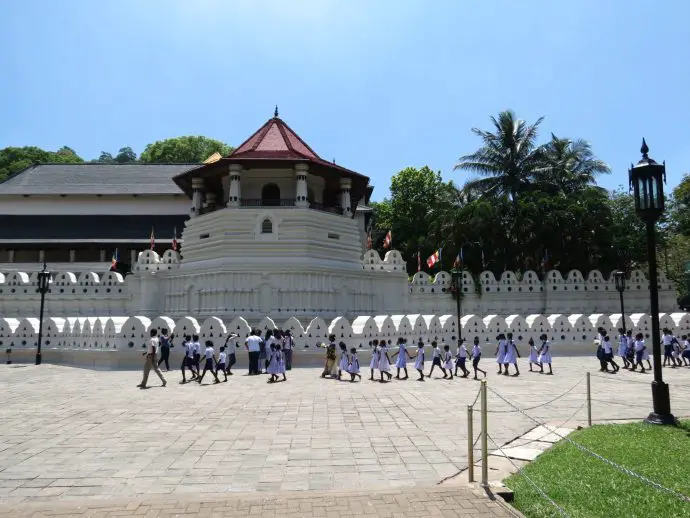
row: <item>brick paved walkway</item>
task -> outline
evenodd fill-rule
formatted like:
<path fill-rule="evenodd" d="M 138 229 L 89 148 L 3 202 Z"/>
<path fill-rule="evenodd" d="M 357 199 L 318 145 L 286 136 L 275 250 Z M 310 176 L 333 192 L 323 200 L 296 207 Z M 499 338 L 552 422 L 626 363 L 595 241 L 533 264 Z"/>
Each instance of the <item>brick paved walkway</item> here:
<path fill-rule="evenodd" d="M 228 383 L 179 385 L 180 372 L 167 373 L 168 387 L 138 390 L 141 372 L 89 370 L 44 364 L 40 366 L 0 365 L 0 505 L 41 504 L 76 506 L 83 502 L 148 502 L 157 498 L 164 502 L 183 502 L 202 494 L 225 499 L 235 505 L 275 493 L 289 504 L 292 499 L 313 498 L 314 492 L 351 490 L 373 492 L 396 490 L 405 495 L 423 493 L 466 467 L 466 405 L 474 401 L 480 384 L 471 380 L 394 381 L 384 384 L 371 382 L 351 383 L 320 379 L 318 369 L 293 369 L 287 382 L 268 385 L 265 377 L 248 377 L 239 371 Z M 581 381 L 587 369 L 597 369 L 595 358 L 556 358 L 554 377 L 525 372 L 518 378 L 495 375 L 495 363 L 486 361 L 490 386 L 523 408 L 544 405 L 529 412 L 533 417 L 558 425 L 584 403 L 585 383 L 551 404 L 549 400 Z M 651 410 L 650 376 L 623 371 L 616 375 L 592 376 L 593 420 L 641 419 Z M 533 428 L 534 423 L 489 394 L 489 432 L 502 445 Z M 665 379 L 671 384 L 672 408 L 677 417 L 689 416 L 690 369 L 664 369 Z M 586 414 L 583 408 L 567 425 L 583 424 Z M 452 488 L 461 500 L 465 499 L 462 489 Z M 475 416 L 475 434 L 479 432 L 479 415 Z M 353 503 L 367 496 L 352 496 Z"/>
<path fill-rule="evenodd" d="M 168 517 L 183 516 L 231 518 L 262 517 L 299 518 L 313 517 L 336 518 L 369 516 L 378 518 L 395 517 L 444 518 L 467 517 L 510 517 L 518 514 L 497 501 L 491 501 L 483 491 L 464 487 L 436 488 L 425 489 L 376 491 L 372 492 L 354 491 L 257 493 L 242 495 L 200 497 L 131 499 L 122 501 L 117 499 L 50 504 L 21 504 L 13 506 L 0 506 L 0 518 L 21 517 L 64 517 L 79 516 L 96 518 L 123 517 Z"/>

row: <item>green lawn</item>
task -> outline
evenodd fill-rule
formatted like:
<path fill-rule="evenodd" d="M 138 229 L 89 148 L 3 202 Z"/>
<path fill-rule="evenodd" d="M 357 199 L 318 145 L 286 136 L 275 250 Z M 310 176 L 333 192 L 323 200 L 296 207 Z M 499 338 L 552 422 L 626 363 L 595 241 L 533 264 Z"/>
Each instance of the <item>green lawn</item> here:
<path fill-rule="evenodd" d="M 584 518 L 605 517 L 645 518 L 650 517 L 690 517 L 690 504 L 664 491 L 657 490 L 585 453 L 565 441 L 562 441 L 524 468 L 525 473 L 551 498 L 571 516 Z M 690 421 L 685 421 L 678 428 L 649 425 L 642 423 L 615 425 L 599 425 L 572 433 L 569 437 L 574 441 L 608 459 L 664 486 L 690 496 Z M 528 518 L 562 516 L 551 504 L 540 496 L 523 476 L 515 473 L 504 483 L 515 492 L 514 506 Z"/>

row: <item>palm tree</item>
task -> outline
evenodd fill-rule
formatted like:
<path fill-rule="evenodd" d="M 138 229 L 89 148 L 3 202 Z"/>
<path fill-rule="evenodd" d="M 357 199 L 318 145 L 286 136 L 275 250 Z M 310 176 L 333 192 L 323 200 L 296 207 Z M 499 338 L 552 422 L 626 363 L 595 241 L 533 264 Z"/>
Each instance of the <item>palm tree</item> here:
<path fill-rule="evenodd" d="M 496 129 L 494 133 L 473 127 L 472 131 L 483 140 L 483 146 L 472 154 L 460 157 L 459 162 L 454 166 L 454 170 L 463 170 L 475 173 L 481 177 L 468 181 L 466 186 L 470 190 L 492 196 L 508 196 L 516 206 L 518 195 L 527 188 L 540 162 L 541 153 L 535 142 L 538 134 L 538 127 L 542 121 L 543 117 L 531 125 L 522 120 L 517 119 L 514 113 L 510 110 L 499 113 L 498 118 L 490 117 Z"/>
<path fill-rule="evenodd" d="M 590 143 L 582 139 L 572 140 L 565 138 L 560 138 L 553 134 L 549 142 L 542 147 L 541 163 L 535 172 L 535 179 L 538 184 L 545 186 L 554 193 L 569 194 L 582 191 L 585 187 L 591 186 L 594 182 L 597 175 L 610 173 L 611 171 L 608 165 L 594 156 Z"/>

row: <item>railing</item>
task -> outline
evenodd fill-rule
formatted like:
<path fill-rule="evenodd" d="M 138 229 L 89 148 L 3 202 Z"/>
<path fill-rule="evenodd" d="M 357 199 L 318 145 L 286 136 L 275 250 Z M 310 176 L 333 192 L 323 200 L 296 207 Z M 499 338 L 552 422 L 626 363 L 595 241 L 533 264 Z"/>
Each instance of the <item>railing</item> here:
<path fill-rule="evenodd" d="M 291 198 L 285 199 L 252 199 L 244 198 L 240 200 L 240 207 L 293 207 L 295 206 L 295 199 Z"/>

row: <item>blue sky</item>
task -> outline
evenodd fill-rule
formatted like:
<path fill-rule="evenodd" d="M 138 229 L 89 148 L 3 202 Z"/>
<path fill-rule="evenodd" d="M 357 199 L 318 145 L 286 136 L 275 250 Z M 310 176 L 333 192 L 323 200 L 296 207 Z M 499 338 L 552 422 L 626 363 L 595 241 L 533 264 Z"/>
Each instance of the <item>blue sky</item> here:
<path fill-rule="evenodd" d="M 641 137 L 646 136 L 653 158 L 667 161 L 670 187 L 675 186 L 684 172 L 690 172 L 690 133 L 684 124 L 690 117 L 690 3 L 679 0 L 656 2 L 631 0 L 525 1 L 299 0 L 253 1 L 193 0 L 68 0 L 25 0 L 0 2 L 0 147 L 30 145 L 53 149 L 68 144 L 87 160 L 129 144 L 139 154 L 147 143 L 173 136 L 200 134 L 238 145 L 269 118 L 278 103 L 281 117 L 324 158 L 372 177 L 376 200 L 387 194 L 390 176 L 406 166 L 429 166 L 461 184 L 465 178 L 451 169 L 458 157 L 477 149 L 479 142 L 469 128 L 490 128 L 489 117 L 508 107 L 530 122 L 543 115 L 542 139 L 554 134 L 590 140 L 596 154 L 611 166 L 614 174 L 599 181 L 609 189 L 625 183 L 630 162 L 638 160 Z"/>

